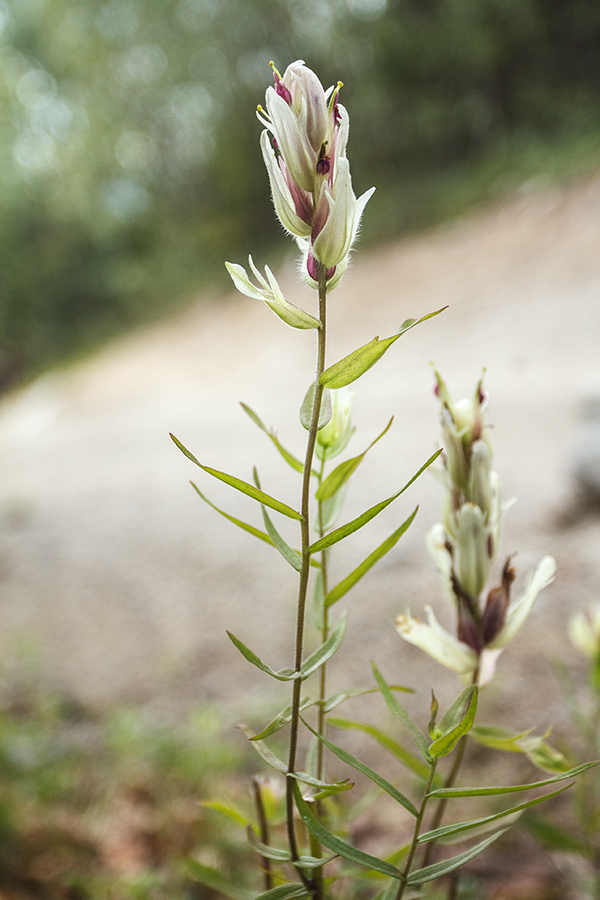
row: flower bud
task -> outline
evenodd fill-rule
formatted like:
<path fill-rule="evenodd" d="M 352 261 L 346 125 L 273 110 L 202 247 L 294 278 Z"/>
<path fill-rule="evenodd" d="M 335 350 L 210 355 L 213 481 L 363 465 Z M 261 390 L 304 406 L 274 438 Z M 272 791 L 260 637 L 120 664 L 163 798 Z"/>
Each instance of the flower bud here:
<path fill-rule="evenodd" d="M 455 557 L 455 573 L 463 589 L 473 598 L 478 598 L 486 584 L 489 572 L 489 561 L 487 535 L 483 513 L 479 507 L 471 503 L 466 503 L 461 507 L 456 516 L 457 527 Z"/>

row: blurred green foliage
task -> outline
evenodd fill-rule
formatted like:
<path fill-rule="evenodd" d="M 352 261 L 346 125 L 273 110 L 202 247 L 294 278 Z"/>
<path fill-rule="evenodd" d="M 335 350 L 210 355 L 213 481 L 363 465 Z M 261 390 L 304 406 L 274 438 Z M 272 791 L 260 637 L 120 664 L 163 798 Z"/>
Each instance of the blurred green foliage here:
<path fill-rule="evenodd" d="M 600 126 L 600 4 L 595 0 L 305 0 L 12 0 L 0 0 L 0 387 L 24 379 L 50 363 L 132 324 L 157 316 L 207 284 L 224 283 L 223 259 L 257 253 L 278 234 L 258 147 L 259 126 L 253 113 L 270 79 L 270 58 L 282 69 L 295 58 L 304 58 L 326 84 L 344 80 L 343 100 L 352 114 L 351 157 L 357 194 L 374 184 L 380 189 L 366 215 L 367 232 L 376 240 L 431 223 L 477 194 L 471 184 L 510 171 L 519 147 L 549 148 L 584 135 L 587 151 Z"/>

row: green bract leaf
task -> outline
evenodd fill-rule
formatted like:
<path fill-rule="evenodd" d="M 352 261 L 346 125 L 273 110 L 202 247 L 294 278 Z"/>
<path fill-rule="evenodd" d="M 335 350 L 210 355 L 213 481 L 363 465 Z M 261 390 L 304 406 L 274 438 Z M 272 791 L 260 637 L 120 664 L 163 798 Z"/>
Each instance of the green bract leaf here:
<path fill-rule="evenodd" d="M 314 382 L 308 389 L 301 405 L 299 413 L 300 422 L 307 431 L 310 430 L 312 420 L 316 385 Z M 332 412 L 332 406 L 329 391 L 325 390 L 323 392 L 319 414 L 318 429 L 322 428 L 328 423 L 331 418 Z"/>
<path fill-rule="evenodd" d="M 252 485 L 236 477 L 201 464 L 196 458 L 175 436 L 171 434 L 172 440 L 185 456 L 198 466 L 209 474 L 268 507 L 273 509 L 293 519 L 301 521 L 303 517 L 300 513 L 294 510 L 282 502 L 261 491 Z"/>
<path fill-rule="evenodd" d="M 251 419 L 270 439 L 278 451 L 291 468 L 302 474 L 304 468 L 303 463 L 287 450 L 280 442 L 275 432 L 267 428 L 255 411 L 246 404 L 242 402 L 240 404 L 243 409 Z M 315 471 L 310 474 L 317 475 Z"/>
<path fill-rule="evenodd" d="M 274 671 L 255 654 L 230 632 L 228 631 L 228 636 L 232 642 L 247 660 L 262 671 L 274 678 L 281 681 L 289 681 L 300 677 L 300 673 L 288 668 L 285 668 L 278 671 Z"/>
<path fill-rule="evenodd" d="M 399 870 L 388 863 L 351 846 L 329 831 L 317 820 L 310 809 L 308 804 L 303 798 L 299 789 L 296 785 L 294 790 L 297 809 L 308 830 L 314 835 L 321 844 L 331 850 L 336 854 L 357 864 L 397 879 L 401 877 Z"/>
<path fill-rule="evenodd" d="M 582 764 L 559 775 L 541 781 L 504 787 L 442 788 L 436 789 L 428 794 L 429 798 L 446 798 L 500 795 L 534 789 L 574 777 L 594 766 L 598 765 L 598 760 Z"/>
<path fill-rule="evenodd" d="M 306 679 L 326 662 L 338 650 L 344 640 L 347 616 L 345 612 L 340 618 L 338 622 L 331 632 L 327 641 L 305 660 L 301 668 L 300 677 L 304 680 Z"/>
<path fill-rule="evenodd" d="M 324 602 L 326 607 L 331 606 L 344 596 L 384 555 L 392 549 L 403 534 L 407 531 L 415 517 L 419 507 L 416 507 L 412 514 L 407 518 L 403 524 L 374 551 L 355 569 L 342 581 L 327 594 Z"/>
<path fill-rule="evenodd" d="M 427 739 L 424 734 L 418 726 L 410 717 L 402 707 L 394 696 L 389 686 L 383 678 L 376 665 L 372 661 L 372 668 L 380 690 L 389 709 L 405 726 L 410 733 L 416 745 L 427 762 L 431 761 Z"/>
<path fill-rule="evenodd" d="M 504 833 L 508 829 L 504 828 L 485 839 L 470 849 L 460 854 L 449 859 L 414 871 L 408 876 L 407 883 L 410 885 L 422 884 L 434 880 L 455 870 L 481 853 Z"/>
<path fill-rule="evenodd" d="M 477 687 L 473 686 L 464 691 L 439 724 L 439 729 L 443 734 L 429 746 L 429 752 L 432 757 L 438 758 L 448 755 L 454 748 L 462 736 L 468 733 L 472 728 L 477 708 L 478 692 Z M 452 726 L 457 717 L 462 711 L 462 717 L 456 726 Z"/>
<path fill-rule="evenodd" d="M 454 837 L 474 828 L 479 828 L 502 818 L 519 814 L 523 811 L 557 796 L 570 788 L 572 783 L 560 788 L 560 789 L 533 799 L 527 802 L 495 814 L 438 828 L 420 835 L 417 842 L 422 843 Z"/>
<path fill-rule="evenodd" d="M 249 258 L 250 266 L 261 287 L 257 288 L 250 280 L 246 271 L 241 265 L 228 262 L 224 263 L 237 289 L 246 296 L 264 301 L 277 316 L 289 326 L 300 329 L 320 328 L 320 322 L 300 308 L 290 303 L 285 299 L 277 282 L 268 266 L 265 267 L 268 283 L 259 272 L 255 266 L 250 256 Z"/>
<path fill-rule="evenodd" d="M 352 475 L 370 449 L 385 435 L 391 426 L 393 421 L 393 416 L 383 431 L 371 443 L 363 453 L 349 460 L 343 462 L 335 468 L 320 486 L 316 493 L 316 499 L 320 502 L 330 499 Z"/>
<path fill-rule="evenodd" d="M 191 858 L 186 861 L 186 866 L 191 876 L 205 886 L 217 891 L 230 900 L 254 900 L 255 896 L 254 892 L 230 883 L 216 870 L 208 866 L 202 864 Z"/>
<path fill-rule="evenodd" d="M 307 725 L 310 731 L 335 755 L 341 760 L 363 774 L 381 788 L 416 818 L 418 815 L 418 811 L 411 801 L 406 797 L 384 778 L 367 765 L 342 748 L 339 747 L 320 735 Z"/>
<path fill-rule="evenodd" d="M 404 766 L 408 770 L 423 780 L 427 780 L 430 769 L 422 760 L 415 756 L 379 729 L 372 725 L 334 717 L 330 717 L 327 724 L 335 728 L 358 730 L 372 737 L 382 746 L 395 756 Z"/>
<path fill-rule="evenodd" d="M 350 522 L 344 525 L 312 544 L 309 548 L 310 554 L 318 552 L 329 547 L 358 530 L 370 521 L 388 506 L 404 492 L 435 460 L 444 451 L 440 450 L 436 451 L 408 482 L 398 491 L 390 497 L 372 507 Z"/>
<path fill-rule="evenodd" d="M 321 377 L 320 381 L 323 386 L 330 388 L 339 388 L 349 384 L 356 380 L 376 363 L 396 340 L 413 327 L 430 318 L 437 315 L 443 311 L 445 307 L 441 309 L 426 315 L 417 320 L 409 319 L 404 322 L 396 334 L 384 339 L 376 338 L 351 353 L 325 371 Z"/>
<path fill-rule="evenodd" d="M 202 493 L 194 482 L 190 482 L 195 491 L 204 502 L 228 520 L 243 530 L 251 534 L 272 546 L 272 541 L 268 535 L 250 524 L 244 522 L 230 515 L 219 508 L 206 497 Z"/>

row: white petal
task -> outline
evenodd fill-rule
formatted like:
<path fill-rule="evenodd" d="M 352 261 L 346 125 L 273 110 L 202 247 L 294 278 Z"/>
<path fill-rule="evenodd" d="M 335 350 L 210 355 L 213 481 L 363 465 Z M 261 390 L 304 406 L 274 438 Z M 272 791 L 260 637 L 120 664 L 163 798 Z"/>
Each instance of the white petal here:
<path fill-rule="evenodd" d="M 489 648 L 502 648 L 517 634 L 534 604 L 540 591 L 546 586 L 553 581 L 556 570 L 555 560 L 551 556 L 546 556 L 540 562 L 529 578 L 523 593 L 514 603 L 510 603 L 507 613 L 505 625 L 495 639 L 489 644 Z"/>
<path fill-rule="evenodd" d="M 265 300 L 265 292 L 254 286 L 250 281 L 247 273 L 241 265 L 226 262 L 225 265 L 233 281 L 236 288 L 243 294 L 252 298 Z"/>
<path fill-rule="evenodd" d="M 397 629 L 402 638 L 423 650 L 447 668 L 460 675 L 470 675 L 476 670 L 478 659 L 476 652 L 452 635 L 440 625 L 431 608 L 427 606 L 425 610 L 428 620 L 427 624 L 409 614 L 397 616 Z"/>
<path fill-rule="evenodd" d="M 266 130 L 261 133 L 260 144 L 271 187 L 272 198 L 278 218 L 285 229 L 292 234 L 300 236 L 309 236 L 311 227 L 297 215 L 291 193 L 277 162 L 275 153 L 271 145 L 269 134 Z"/>

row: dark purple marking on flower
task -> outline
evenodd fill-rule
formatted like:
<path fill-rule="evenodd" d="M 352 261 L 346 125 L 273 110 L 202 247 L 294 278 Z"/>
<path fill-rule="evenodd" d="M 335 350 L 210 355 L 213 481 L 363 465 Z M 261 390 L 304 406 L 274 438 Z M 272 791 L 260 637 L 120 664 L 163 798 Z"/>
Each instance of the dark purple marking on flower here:
<path fill-rule="evenodd" d="M 326 152 L 327 146 L 327 142 L 323 142 L 320 149 L 318 160 L 316 166 L 316 171 L 318 175 L 328 175 L 331 169 L 331 161 Z"/>
<path fill-rule="evenodd" d="M 464 590 L 453 570 L 451 576 L 452 589 L 456 599 L 458 616 L 457 629 L 457 635 L 458 639 L 469 646 L 479 655 L 484 645 L 482 640 L 477 600 Z"/>
<path fill-rule="evenodd" d="M 291 106 L 292 102 L 292 96 L 289 90 L 282 81 L 280 76 L 278 72 L 273 68 L 273 72 L 275 84 L 275 89 L 276 93 L 280 96 Z"/>
<path fill-rule="evenodd" d="M 501 584 L 489 592 L 482 619 L 482 634 L 484 646 L 490 644 L 500 633 L 505 624 L 507 611 L 510 603 L 510 590 L 516 576 L 514 568 L 510 564 L 512 557 L 508 557 L 503 569 Z"/>
<path fill-rule="evenodd" d="M 310 248 L 307 259 L 307 269 L 310 276 L 313 280 L 318 282 L 319 278 L 319 265 L 313 254 L 312 250 Z M 336 272 L 336 266 L 326 268 L 325 272 L 326 280 L 330 280 Z"/>
<path fill-rule="evenodd" d="M 341 119 L 341 114 L 339 110 L 339 89 L 335 91 L 333 102 L 333 119 L 335 124 L 339 126 Z"/>

